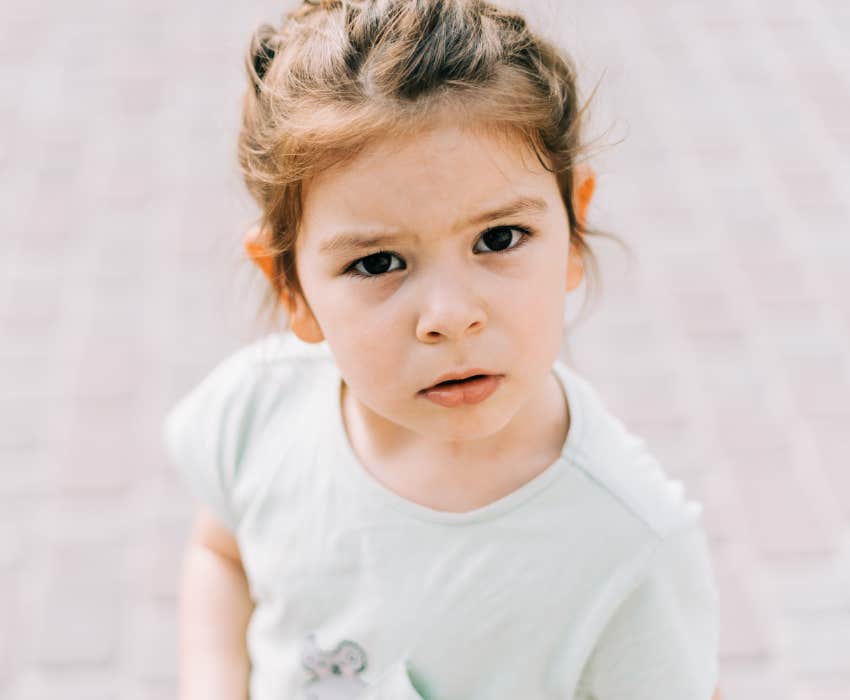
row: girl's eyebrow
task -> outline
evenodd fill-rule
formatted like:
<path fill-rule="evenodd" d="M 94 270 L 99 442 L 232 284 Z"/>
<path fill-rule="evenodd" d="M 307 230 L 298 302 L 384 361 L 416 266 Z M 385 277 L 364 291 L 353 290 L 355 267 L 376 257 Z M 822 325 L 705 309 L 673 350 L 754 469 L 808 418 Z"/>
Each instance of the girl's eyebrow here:
<path fill-rule="evenodd" d="M 393 243 L 408 237 L 404 234 L 383 234 L 366 230 L 359 234 L 355 232 L 340 232 L 325 241 L 320 247 L 319 252 L 323 254 L 334 254 L 351 252 Z M 491 210 L 477 214 L 464 224 L 455 224 L 455 230 L 523 214 L 528 215 L 544 213 L 548 208 L 546 201 L 537 197 L 528 197 L 524 196 Z"/>

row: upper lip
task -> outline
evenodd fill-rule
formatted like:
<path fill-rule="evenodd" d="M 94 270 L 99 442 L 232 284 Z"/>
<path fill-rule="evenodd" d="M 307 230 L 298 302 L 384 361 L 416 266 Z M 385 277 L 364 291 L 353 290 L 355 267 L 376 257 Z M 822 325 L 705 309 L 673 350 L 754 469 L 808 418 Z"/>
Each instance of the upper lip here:
<path fill-rule="evenodd" d="M 478 368 L 472 368 L 468 369 L 455 371 L 444 374 L 439 377 L 430 385 L 421 391 L 429 389 L 440 383 L 451 380 L 459 380 L 468 378 L 477 375 L 495 375 L 496 373 L 489 370 Z"/>

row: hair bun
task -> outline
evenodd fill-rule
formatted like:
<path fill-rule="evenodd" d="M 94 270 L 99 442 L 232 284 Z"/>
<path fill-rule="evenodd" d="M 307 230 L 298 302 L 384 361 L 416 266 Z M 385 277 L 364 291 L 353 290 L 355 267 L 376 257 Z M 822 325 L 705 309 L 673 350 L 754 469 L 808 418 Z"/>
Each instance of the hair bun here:
<path fill-rule="evenodd" d="M 259 97 L 261 84 L 276 54 L 271 42 L 275 34 L 274 28 L 269 25 L 264 25 L 255 33 L 251 54 L 251 61 L 254 75 L 252 76 L 254 85 L 255 92 Z"/>

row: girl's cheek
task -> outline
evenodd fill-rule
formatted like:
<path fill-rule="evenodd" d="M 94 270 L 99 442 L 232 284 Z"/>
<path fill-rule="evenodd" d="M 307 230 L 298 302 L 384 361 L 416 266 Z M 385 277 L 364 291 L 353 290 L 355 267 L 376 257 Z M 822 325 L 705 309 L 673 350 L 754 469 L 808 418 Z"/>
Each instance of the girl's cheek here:
<path fill-rule="evenodd" d="M 385 304 L 396 296 L 402 285 L 399 276 L 394 276 L 387 275 L 387 279 L 380 278 L 372 279 L 362 279 L 349 276 L 345 277 L 346 282 L 338 287 L 338 296 L 341 304 L 354 308 L 373 309 L 377 306 Z"/>

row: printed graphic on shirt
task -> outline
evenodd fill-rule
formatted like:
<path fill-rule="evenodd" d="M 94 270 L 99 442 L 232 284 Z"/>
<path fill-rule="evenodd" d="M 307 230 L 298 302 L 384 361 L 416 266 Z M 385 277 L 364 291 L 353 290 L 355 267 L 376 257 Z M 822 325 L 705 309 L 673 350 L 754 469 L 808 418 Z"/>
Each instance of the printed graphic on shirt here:
<path fill-rule="evenodd" d="M 353 641 L 343 640 L 331 651 L 324 651 L 317 646 L 314 634 L 310 634 L 302 641 L 301 663 L 311 672 L 312 676 L 304 685 L 303 700 L 352 700 L 368 686 L 358 675 L 367 667 L 367 657 L 362 648 Z"/>

